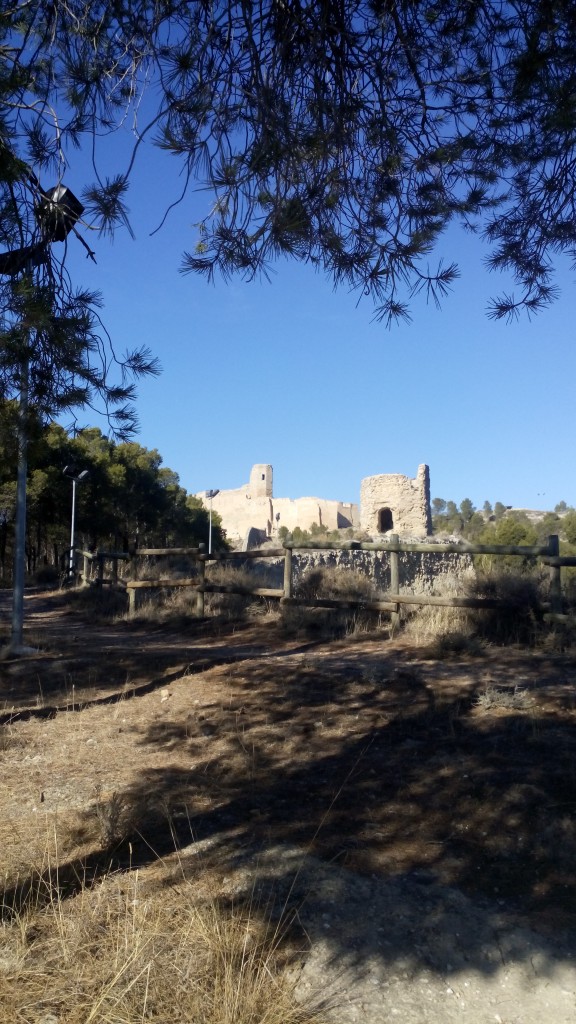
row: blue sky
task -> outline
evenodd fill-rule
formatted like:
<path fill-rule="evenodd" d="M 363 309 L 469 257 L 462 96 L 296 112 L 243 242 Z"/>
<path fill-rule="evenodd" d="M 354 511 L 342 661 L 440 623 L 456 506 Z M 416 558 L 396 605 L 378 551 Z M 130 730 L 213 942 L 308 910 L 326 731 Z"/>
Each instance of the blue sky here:
<path fill-rule="evenodd" d="M 459 501 L 467 496 L 479 507 L 486 500 L 522 507 L 551 508 L 562 499 L 576 506 L 576 475 L 574 471 L 574 387 L 576 372 L 574 281 L 576 274 L 565 261 L 559 274 L 560 300 L 533 319 L 509 325 L 486 318 L 488 297 L 509 290 L 510 283 L 484 270 L 482 243 L 456 229 L 446 236 L 437 252 L 448 262 L 457 259 L 463 274 L 439 311 L 421 300 L 412 303 L 413 322 L 389 330 L 372 320 L 371 301 L 342 290 L 334 293 L 331 282 L 308 266 L 285 261 L 275 267 L 270 281 L 207 284 L 204 279 L 178 273 L 182 251 L 195 247 L 195 227 L 210 200 L 204 192 L 192 193 L 169 216 L 162 230 L 151 237 L 168 204 L 180 191 L 175 160 L 148 147 L 138 157 L 128 204 L 136 240 L 120 230 L 113 241 L 88 237 L 99 262 L 90 264 L 78 242 L 70 241 L 70 270 L 75 281 L 103 292 L 103 318 L 118 351 L 147 344 L 162 362 L 162 376 L 139 385 L 140 444 L 157 449 L 188 491 L 238 487 L 247 480 L 252 463 L 271 463 L 274 468 L 274 494 L 279 497 L 315 496 L 357 502 L 363 476 L 393 472 L 414 476 L 420 462 L 430 465 L 432 495 Z M 64 179 L 77 195 L 94 175 L 78 161 Z M 119 171 L 117 139 L 110 153 L 109 174 Z M 93 425 L 97 418 L 85 411 L 78 422 Z"/>

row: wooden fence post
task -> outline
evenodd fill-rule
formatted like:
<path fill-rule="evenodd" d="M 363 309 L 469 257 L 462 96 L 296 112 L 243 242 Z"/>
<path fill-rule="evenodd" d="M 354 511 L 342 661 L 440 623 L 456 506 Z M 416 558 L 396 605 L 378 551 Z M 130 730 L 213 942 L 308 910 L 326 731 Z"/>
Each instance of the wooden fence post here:
<path fill-rule="evenodd" d="M 549 579 L 550 609 L 553 614 L 561 613 L 562 609 L 561 569 L 559 565 L 551 565 L 549 568 Z M 559 539 L 558 535 L 549 535 L 548 540 L 550 551 L 550 556 L 555 557 L 559 557 Z"/>
<path fill-rule="evenodd" d="M 137 608 L 137 589 L 132 587 L 128 588 L 129 604 L 128 617 L 131 618 L 135 616 Z"/>
<path fill-rule="evenodd" d="M 90 561 L 86 553 L 83 553 L 83 562 L 82 585 L 83 587 L 87 587 L 89 584 L 90 570 Z"/>
<path fill-rule="evenodd" d="M 293 595 L 292 580 L 292 549 L 288 547 L 285 548 L 284 573 L 284 598 L 290 599 Z"/>
<path fill-rule="evenodd" d="M 201 589 L 196 590 L 196 616 L 199 618 L 204 618 L 205 614 L 205 592 Z M 206 572 L 206 561 L 202 559 L 198 561 L 198 574 L 200 586 L 203 586 L 205 582 Z"/>
<path fill-rule="evenodd" d="M 389 551 L 390 565 L 390 590 L 392 595 L 398 595 L 400 584 L 399 559 L 399 551 Z M 396 611 L 391 612 L 391 620 L 392 632 L 398 627 L 400 620 L 399 608 L 397 604 Z M 390 543 L 395 545 L 399 544 L 399 535 L 391 534 L 389 538 Z"/>

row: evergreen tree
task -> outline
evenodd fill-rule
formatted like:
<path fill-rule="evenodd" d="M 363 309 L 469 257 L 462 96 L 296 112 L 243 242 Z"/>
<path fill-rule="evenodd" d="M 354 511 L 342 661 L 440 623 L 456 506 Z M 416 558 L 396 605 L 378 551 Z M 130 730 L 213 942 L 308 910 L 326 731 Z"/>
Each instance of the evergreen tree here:
<path fill-rule="evenodd" d="M 193 546 L 208 540 L 208 511 L 195 496 L 189 496 L 179 482 L 178 474 L 163 465 L 160 453 L 133 443 L 118 443 L 106 437 L 99 428 L 85 428 L 72 439 L 60 424 L 52 423 L 45 427 L 37 420 L 29 445 L 28 508 L 25 550 L 27 571 L 33 573 L 46 566 L 53 567 L 56 572 L 63 567 L 69 551 L 71 500 L 70 479 L 62 472 L 67 465 L 75 465 L 79 471 L 88 470 L 87 480 L 76 489 L 76 530 L 78 547 L 128 551 L 138 545 L 156 547 Z M 8 428 L 17 411 L 14 403 L 0 404 L 0 573 L 4 580 L 9 580 L 14 536 L 15 500 L 15 444 Z M 213 547 L 217 550 L 227 546 L 219 515 L 213 512 Z"/>
<path fill-rule="evenodd" d="M 71 35 L 67 61 L 63 59 L 67 43 L 61 32 L 64 6 L 57 1 L 55 5 L 5 4 L 0 13 L 0 249 L 0 340 L 0 401 L 17 397 L 37 415 L 50 417 L 66 409 L 100 404 L 117 435 L 127 438 L 135 426 L 133 378 L 159 370 L 146 349 L 138 349 L 117 358 L 100 320 L 101 301 L 98 293 L 74 288 L 64 265 L 70 245 L 82 243 L 93 257 L 77 226 L 85 208 L 63 183 L 72 146 L 79 143 L 82 132 L 96 129 L 96 120 L 89 122 L 88 111 L 96 103 L 100 128 L 104 127 L 103 89 L 95 70 L 101 58 L 95 50 L 90 58 L 87 50 L 91 20 L 88 4 L 74 2 L 66 9 Z M 99 188 L 98 213 L 100 231 L 112 226 L 106 198 L 111 190 L 105 183 Z M 120 193 L 115 189 L 115 220 L 122 219 Z M 80 33 L 84 39 L 82 60 L 74 39 Z M 78 19 L 78 32 L 71 27 Z M 114 382 L 113 366 L 119 371 Z"/>
<path fill-rule="evenodd" d="M 339 282 L 372 296 L 378 316 L 387 321 L 409 315 L 405 299 L 420 289 L 438 301 L 458 274 L 454 264 L 427 269 L 431 251 L 452 220 L 483 234 L 491 248 L 490 267 L 512 271 L 520 291 L 494 300 L 493 316 L 512 316 L 523 306 L 532 312 L 553 298 L 552 256 L 576 246 L 576 217 L 574 185 L 576 25 L 572 1 L 429 0 L 425 3 L 355 0 L 245 3 L 196 0 L 128 0 L 121 4 L 97 0 L 54 0 L 49 4 L 5 4 L 0 19 L 0 172 L 3 215 L 0 242 L 12 250 L 20 219 L 11 194 L 22 188 L 42 199 L 38 179 L 48 171 L 59 184 L 74 146 L 94 142 L 130 117 L 134 128 L 136 170 L 138 151 L 150 138 L 183 161 L 186 182 L 200 181 L 210 193 L 197 236 L 184 260 L 184 270 L 253 276 L 281 253 L 310 261 Z M 86 189 L 82 200 L 105 233 L 126 222 L 127 171 L 120 170 Z M 18 248 L 36 244 L 23 236 Z"/>
<path fill-rule="evenodd" d="M 469 521 L 472 517 L 475 511 L 475 507 L 470 499 L 464 498 L 460 504 L 460 513 L 465 523 Z"/>

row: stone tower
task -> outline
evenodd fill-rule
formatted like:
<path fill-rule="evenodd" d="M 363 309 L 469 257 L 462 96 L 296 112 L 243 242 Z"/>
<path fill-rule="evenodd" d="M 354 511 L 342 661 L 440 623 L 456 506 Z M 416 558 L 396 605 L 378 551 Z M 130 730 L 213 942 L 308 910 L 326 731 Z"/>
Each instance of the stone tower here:
<path fill-rule="evenodd" d="M 273 469 L 271 465 L 267 464 L 255 464 L 252 468 L 248 488 L 248 494 L 250 498 L 272 498 L 273 494 Z"/>
<path fill-rule="evenodd" d="M 414 479 L 398 474 L 385 474 L 364 478 L 361 484 L 360 507 L 360 527 L 371 535 L 381 534 L 389 532 L 415 536 L 426 536 L 432 533 L 430 498 L 429 467 L 423 464 L 418 467 L 417 475 Z"/>

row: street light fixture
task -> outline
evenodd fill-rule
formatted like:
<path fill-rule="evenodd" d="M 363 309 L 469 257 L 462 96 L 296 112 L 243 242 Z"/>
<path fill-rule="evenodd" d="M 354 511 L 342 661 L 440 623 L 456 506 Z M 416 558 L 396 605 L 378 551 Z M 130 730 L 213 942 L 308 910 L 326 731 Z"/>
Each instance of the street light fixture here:
<path fill-rule="evenodd" d="M 206 490 L 206 495 L 209 499 L 209 535 L 208 554 L 211 555 L 212 551 L 212 499 L 219 493 L 219 489 L 212 489 L 207 491 Z"/>
<path fill-rule="evenodd" d="M 75 526 L 76 500 L 76 487 L 78 483 L 81 483 L 87 479 L 89 475 L 89 470 L 83 470 L 78 473 L 78 467 L 74 464 L 69 464 L 63 468 L 63 474 L 72 480 L 72 500 L 71 523 L 69 562 L 68 575 L 72 580 L 74 573 Z"/>

